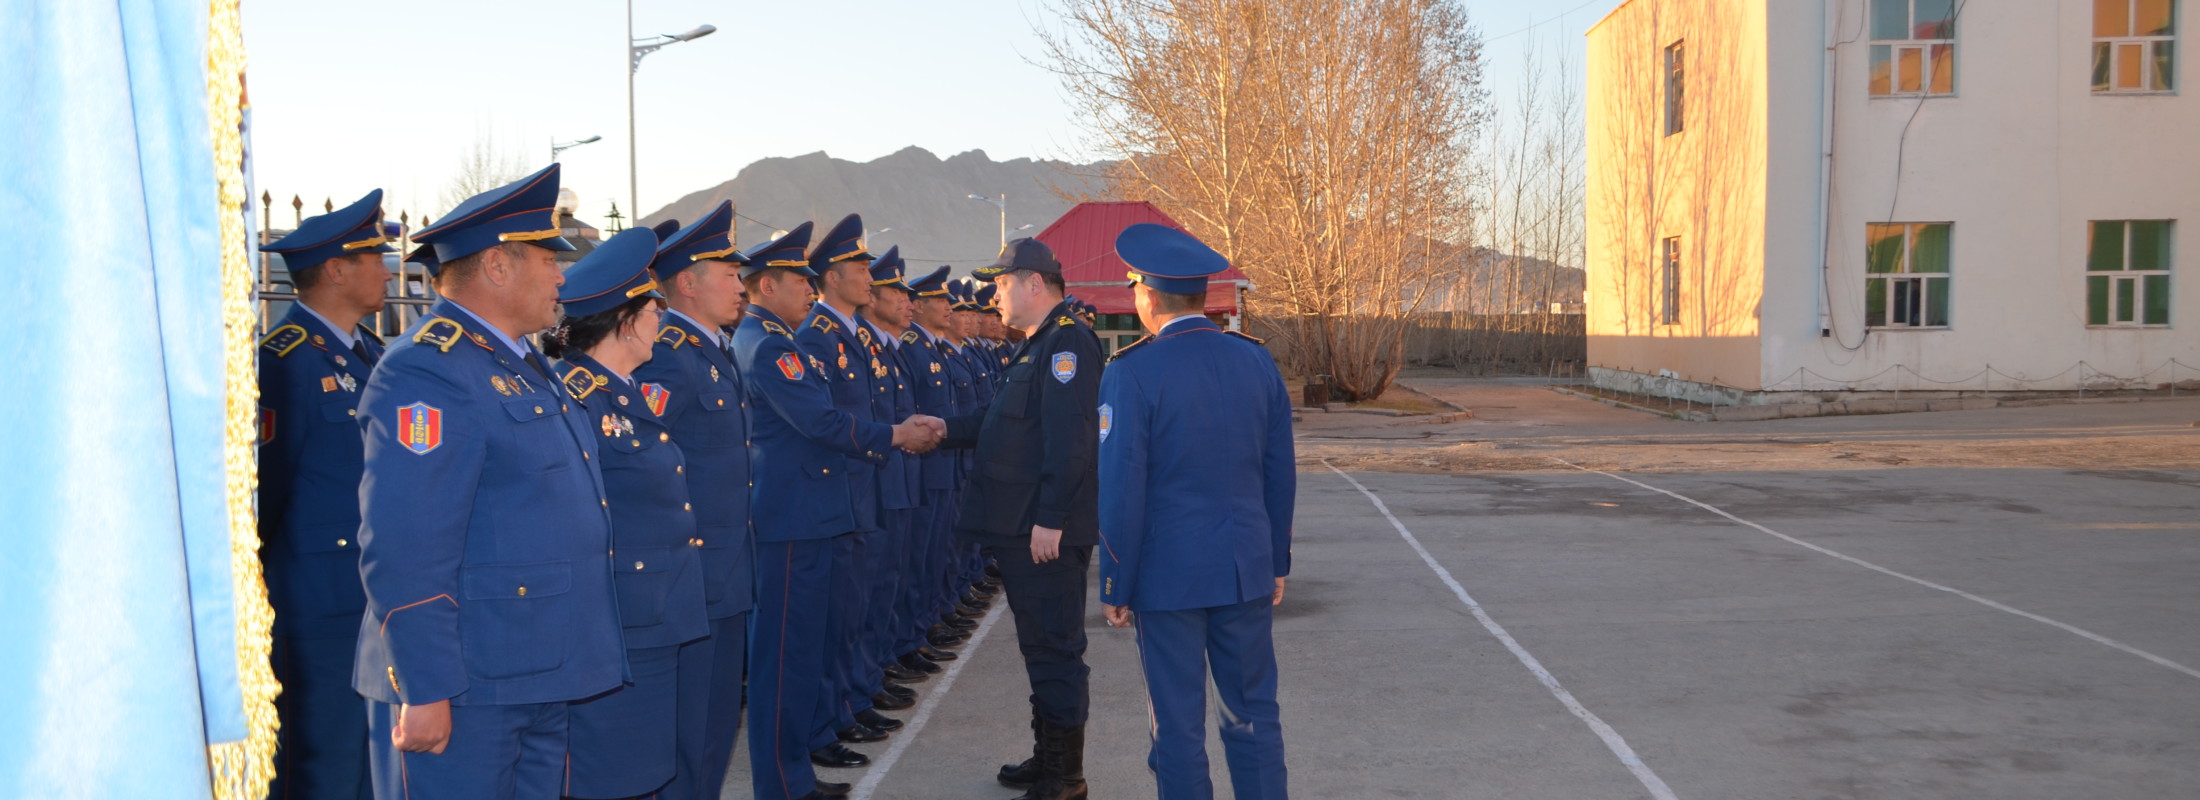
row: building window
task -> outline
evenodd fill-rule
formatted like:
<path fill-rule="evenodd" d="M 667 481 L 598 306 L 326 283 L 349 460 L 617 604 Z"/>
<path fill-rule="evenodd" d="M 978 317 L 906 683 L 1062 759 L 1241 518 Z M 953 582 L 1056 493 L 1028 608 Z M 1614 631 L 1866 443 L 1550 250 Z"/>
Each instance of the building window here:
<path fill-rule="evenodd" d="M 2087 322 L 2088 326 L 2117 327 L 2165 326 L 2169 325 L 2172 221 L 2161 220 L 2091 221 L 2089 225 L 2087 272 Z"/>
<path fill-rule="evenodd" d="M 1661 325 L 1677 325 L 1680 321 L 1680 240 L 1677 236 L 1663 239 L 1663 258 L 1660 273 L 1660 296 L 1659 319 Z"/>
<path fill-rule="evenodd" d="M 2167 92 L 2173 89 L 2175 36 L 2174 31 L 2175 0 L 2094 0 L 2092 87 L 2095 93 L 2150 93 Z"/>
<path fill-rule="evenodd" d="M 1685 77 L 1684 64 L 1685 49 L 1683 42 L 1676 42 L 1665 49 L 1665 135 L 1673 135 L 1683 130 Z"/>
<path fill-rule="evenodd" d="M 1871 46 L 1870 95 L 1875 96 L 1925 96 L 1954 94 L 1956 16 L 1962 0 L 1870 0 Z"/>
<path fill-rule="evenodd" d="M 1949 326 L 1950 290 L 1950 223 L 1891 223 L 1867 225 L 1867 270 L 1865 292 L 1866 325 L 1872 328 L 1944 328 Z"/>

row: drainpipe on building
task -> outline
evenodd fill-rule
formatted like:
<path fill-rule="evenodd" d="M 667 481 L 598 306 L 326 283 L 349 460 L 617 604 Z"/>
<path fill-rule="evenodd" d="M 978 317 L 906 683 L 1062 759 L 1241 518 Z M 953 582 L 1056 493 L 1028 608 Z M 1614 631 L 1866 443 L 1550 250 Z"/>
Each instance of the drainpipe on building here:
<path fill-rule="evenodd" d="M 1833 335 L 1828 288 L 1831 283 L 1829 241 L 1831 222 L 1830 194 L 1832 181 L 1836 71 L 1838 64 L 1838 34 L 1841 0 L 1822 0 L 1822 20 L 1824 47 L 1821 87 L 1821 150 L 1817 229 L 1817 250 L 1821 273 L 1815 291 L 1821 339 Z"/>

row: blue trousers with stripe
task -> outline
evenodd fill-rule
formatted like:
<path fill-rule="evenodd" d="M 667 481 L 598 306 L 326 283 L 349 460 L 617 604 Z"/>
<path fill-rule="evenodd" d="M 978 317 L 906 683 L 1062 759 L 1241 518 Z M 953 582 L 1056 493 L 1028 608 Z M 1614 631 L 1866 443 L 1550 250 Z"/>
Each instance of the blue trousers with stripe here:
<path fill-rule="evenodd" d="M 820 727 L 830 733 L 832 701 L 824 676 L 833 634 L 827 626 L 827 605 L 832 593 L 834 548 L 842 536 L 835 539 L 756 543 L 758 596 L 749 661 L 748 745 L 754 798 L 758 800 L 793 800 L 815 790 L 816 776 L 808 755 Z"/>
<path fill-rule="evenodd" d="M 1204 746 L 1206 690 L 1210 673 L 1223 707 L 1218 710 L 1221 736 L 1236 800 L 1283 800 L 1289 796 L 1277 691 L 1277 667 L 1273 648 L 1271 600 L 1266 596 L 1235 605 L 1202 609 L 1136 612 L 1141 661 L 1152 702 L 1152 745 L 1148 762 L 1155 774 L 1161 800 L 1209 800 L 1214 793 Z"/>
<path fill-rule="evenodd" d="M 398 706 L 363 699 L 367 709 L 369 749 L 375 796 L 380 800 L 534 800 L 567 794 L 568 703 L 506 705 L 450 706 L 451 734 L 442 754 L 398 752 L 392 742 Z"/>

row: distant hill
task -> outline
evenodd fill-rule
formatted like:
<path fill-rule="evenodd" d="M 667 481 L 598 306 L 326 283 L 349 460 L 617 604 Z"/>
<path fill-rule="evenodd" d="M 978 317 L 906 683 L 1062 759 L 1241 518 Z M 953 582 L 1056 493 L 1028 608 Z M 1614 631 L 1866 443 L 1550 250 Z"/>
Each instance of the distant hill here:
<path fill-rule="evenodd" d="M 847 213 L 861 213 L 871 232 L 869 247 L 874 254 L 898 244 L 914 272 L 948 263 L 960 274 L 990 261 L 998 253 L 1000 218 L 994 205 L 970 199 L 967 195 L 1007 196 L 1008 227 L 1033 226 L 1009 237 L 1036 235 L 1074 205 L 1062 197 L 1098 195 L 1102 184 L 1086 177 L 1102 167 L 1027 159 L 994 162 L 983 151 L 973 150 L 944 159 L 914 145 L 870 162 L 856 163 L 818 152 L 790 158 L 767 158 L 748 165 L 733 179 L 688 195 L 642 218 L 645 225 L 671 218 L 689 222 L 724 199 L 733 199 L 738 213 L 751 219 L 737 219 L 736 242 L 744 249 L 771 236 L 773 228 L 785 229 L 808 219 L 825 228 Z"/>

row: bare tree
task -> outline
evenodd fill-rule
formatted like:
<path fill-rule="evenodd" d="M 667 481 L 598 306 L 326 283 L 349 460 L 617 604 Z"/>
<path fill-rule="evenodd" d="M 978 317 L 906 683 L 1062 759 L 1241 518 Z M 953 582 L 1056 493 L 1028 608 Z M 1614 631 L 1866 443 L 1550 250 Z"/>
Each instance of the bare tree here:
<path fill-rule="evenodd" d="M 1373 398 L 1386 390 L 1403 364 L 1403 337 L 1414 311 L 1457 281 L 1465 266 L 1438 244 L 1465 241 L 1471 236 L 1473 159 L 1487 111 L 1479 36 L 1455 0 L 1063 0 L 1064 31 L 1047 35 L 1051 64 L 1082 107 L 1095 148 L 1121 159 L 1111 175 L 1117 195 L 1160 205 L 1246 272 L 1261 290 L 1249 299 L 1289 370 L 1305 376 L 1328 375 L 1343 399 Z"/>
<path fill-rule="evenodd" d="M 477 131 L 475 137 L 461 156 L 458 168 L 451 177 L 442 194 L 443 208 L 447 210 L 480 193 L 512 182 L 528 175 L 527 162 L 516 152 L 504 149 L 497 144 L 493 132 Z"/>

